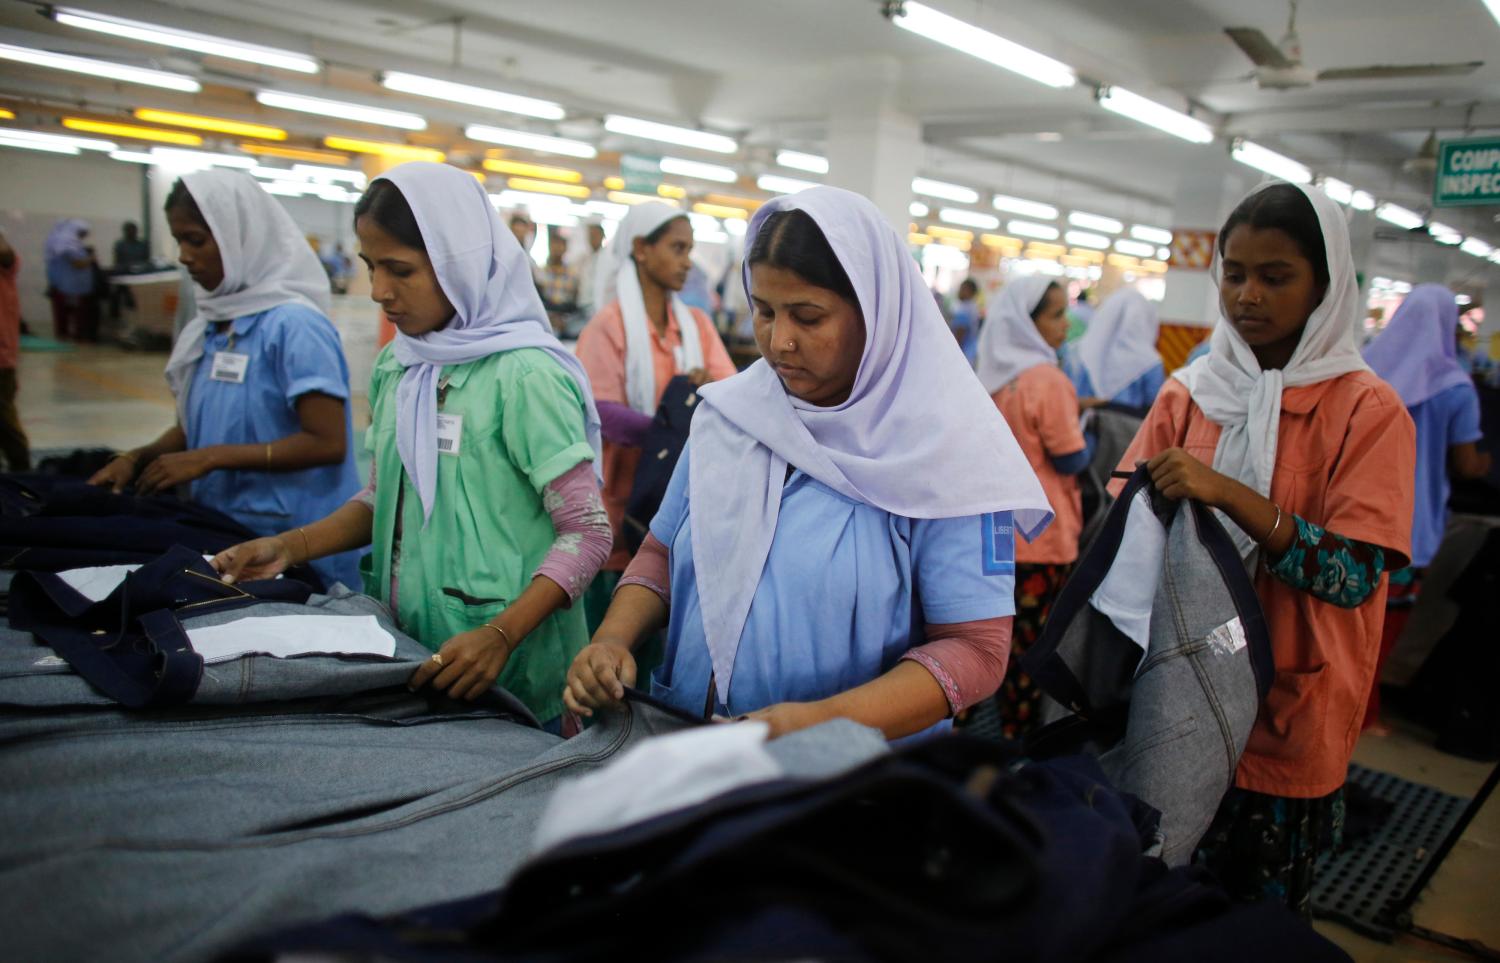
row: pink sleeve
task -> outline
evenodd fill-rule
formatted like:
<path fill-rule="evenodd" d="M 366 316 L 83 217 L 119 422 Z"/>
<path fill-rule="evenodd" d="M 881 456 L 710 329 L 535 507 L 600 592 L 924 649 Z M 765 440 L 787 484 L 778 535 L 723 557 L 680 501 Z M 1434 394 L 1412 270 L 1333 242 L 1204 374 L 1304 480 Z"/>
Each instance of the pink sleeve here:
<path fill-rule="evenodd" d="M 711 380 L 718 381 L 735 375 L 737 370 L 724 345 L 721 337 L 709 318 L 697 308 L 692 308 L 693 313 L 698 322 L 706 372 Z"/>
<path fill-rule="evenodd" d="M 653 591 L 670 607 L 670 573 L 668 548 L 649 532 L 641 547 L 627 567 L 616 589 L 628 584 L 639 585 Z"/>
<path fill-rule="evenodd" d="M 1065 374 L 1055 367 L 1038 367 L 1038 374 L 1021 388 L 1031 394 L 1027 407 L 1035 419 L 1039 436 L 1046 454 L 1050 457 L 1070 455 L 1084 449 L 1086 445 L 1080 426 L 1080 411 L 1076 390 Z"/>
<path fill-rule="evenodd" d="M 575 351 L 589 378 L 596 402 L 605 401 L 628 405 L 629 401 L 626 392 L 624 327 L 618 302 L 614 302 L 597 312 L 580 334 Z"/>
<path fill-rule="evenodd" d="M 373 512 L 375 511 L 376 483 L 376 473 L 374 461 L 371 462 L 368 484 L 349 499 L 349 501 L 358 502 Z"/>
<path fill-rule="evenodd" d="M 989 619 L 927 626 L 925 632 L 930 641 L 905 653 L 901 659 L 914 661 L 925 667 L 943 688 L 951 713 L 955 714 L 994 694 L 1004 679 L 1011 647 L 1013 615 Z"/>
<path fill-rule="evenodd" d="M 545 576 L 560 586 L 567 594 L 570 602 L 578 600 L 610 554 L 613 542 L 611 528 L 603 506 L 599 485 L 591 461 L 583 461 L 543 487 L 543 503 L 551 518 L 556 535 L 551 549 L 532 577 Z"/>

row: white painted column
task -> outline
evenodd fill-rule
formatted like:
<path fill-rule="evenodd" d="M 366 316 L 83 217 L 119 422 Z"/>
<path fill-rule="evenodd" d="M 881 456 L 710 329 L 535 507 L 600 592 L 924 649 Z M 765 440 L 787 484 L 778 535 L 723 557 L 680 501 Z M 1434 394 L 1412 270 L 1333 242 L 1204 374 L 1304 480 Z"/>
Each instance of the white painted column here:
<path fill-rule="evenodd" d="M 917 173 L 923 154 L 920 121 L 897 107 L 897 88 L 902 68 L 897 60 L 885 56 L 837 59 L 829 66 L 834 80 L 830 102 L 826 154 L 830 163 L 829 184 L 855 191 L 872 200 L 903 237 L 910 222 L 911 180 Z"/>
<path fill-rule="evenodd" d="M 151 241 L 151 254 L 155 260 L 176 263 L 178 254 L 176 242 L 172 238 L 168 227 L 164 206 L 173 184 L 185 171 L 154 165 L 146 166 L 147 189 L 149 212 L 149 228 L 143 224 L 143 231 L 149 230 Z"/>
<path fill-rule="evenodd" d="M 1245 169 L 1228 158 L 1215 159 L 1211 152 L 1205 152 L 1204 163 L 1182 177 L 1178 184 L 1174 198 L 1172 227 L 1174 231 L 1217 231 L 1232 208 L 1248 188 L 1246 177 L 1238 172 Z M 1219 318 L 1218 293 L 1208 269 L 1193 269 L 1173 265 L 1165 275 L 1165 292 L 1160 314 L 1163 323 L 1212 327 Z"/>

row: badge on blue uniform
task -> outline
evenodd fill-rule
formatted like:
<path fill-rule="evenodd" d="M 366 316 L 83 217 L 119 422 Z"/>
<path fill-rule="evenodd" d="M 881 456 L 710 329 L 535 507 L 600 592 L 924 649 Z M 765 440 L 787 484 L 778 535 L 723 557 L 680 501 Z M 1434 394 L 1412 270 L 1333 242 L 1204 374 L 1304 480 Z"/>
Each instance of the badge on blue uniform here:
<path fill-rule="evenodd" d="M 985 575 L 1015 575 L 1015 538 L 1011 511 L 996 512 L 980 515 L 983 549 L 982 570 Z"/>

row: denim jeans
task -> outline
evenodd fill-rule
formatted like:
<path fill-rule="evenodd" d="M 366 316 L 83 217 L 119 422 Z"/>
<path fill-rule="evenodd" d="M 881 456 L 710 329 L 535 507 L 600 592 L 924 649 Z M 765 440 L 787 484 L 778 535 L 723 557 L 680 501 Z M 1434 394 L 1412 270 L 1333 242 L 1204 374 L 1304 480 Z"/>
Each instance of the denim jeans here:
<path fill-rule="evenodd" d="M 1153 501 L 1151 512 L 1129 511 L 1137 496 L 1150 497 L 1149 476 L 1139 468 L 1111 509 L 1097 541 L 1090 547 L 1058 599 L 1042 638 L 1025 657 L 1026 668 L 1045 691 L 1074 714 L 1037 733 L 1029 745 L 1035 755 L 1072 751 L 1087 743 L 1099 753 L 1101 766 L 1117 788 L 1138 797 L 1162 813 L 1163 857 L 1170 865 L 1186 864 L 1232 783 L 1239 759 L 1273 675 L 1269 637 L 1251 579 L 1221 524 L 1201 504 Z M 1133 578 L 1153 581 L 1145 652 L 1131 637 L 1141 625 L 1111 619 L 1090 603 L 1100 585 L 1119 566 Z M 1161 541 L 1159 533 L 1131 530 L 1134 525 L 1166 527 L 1159 564 L 1143 565 L 1131 546 Z"/>

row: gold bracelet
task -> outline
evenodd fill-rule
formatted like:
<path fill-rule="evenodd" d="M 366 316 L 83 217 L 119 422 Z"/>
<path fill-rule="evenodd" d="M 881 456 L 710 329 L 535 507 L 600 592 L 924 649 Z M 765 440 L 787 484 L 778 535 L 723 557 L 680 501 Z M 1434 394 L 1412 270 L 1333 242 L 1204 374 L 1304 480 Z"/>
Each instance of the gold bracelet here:
<path fill-rule="evenodd" d="M 299 526 L 298 530 L 302 535 L 304 542 L 304 548 L 305 552 L 304 563 L 308 562 L 312 559 L 310 548 L 309 538 L 304 528 Z"/>
<path fill-rule="evenodd" d="M 508 634 L 502 627 L 487 622 L 482 624 L 482 627 L 493 630 L 500 634 L 510 652 L 514 652 L 515 646 Z"/>
<path fill-rule="evenodd" d="M 116 459 L 125 459 L 135 464 L 139 464 L 139 459 L 133 454 L 129 452 L 119 452 L 113 457 Z"/>
<path fill-rule="evenodd" d="M 266 463 L 266 470 L 270 472 L 272 465 L 272 443 L 267 443 L 265 447 Z"/>

